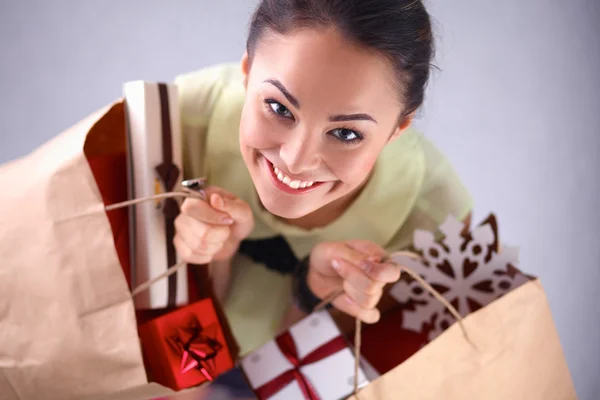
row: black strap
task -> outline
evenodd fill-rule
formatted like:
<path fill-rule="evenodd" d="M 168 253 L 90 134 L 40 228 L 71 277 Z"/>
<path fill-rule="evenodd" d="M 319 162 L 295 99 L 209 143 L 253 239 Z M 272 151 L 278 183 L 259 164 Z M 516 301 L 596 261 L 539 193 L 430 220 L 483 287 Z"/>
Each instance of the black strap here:
<path fill-rule="evenodd" d="M 249 257 L 255 262 L 262 263 L 269 269 L 286 275 L 293 273 L 298 264 L 299 260 L 283 236 L 280 235 L 272 238 L 256 240 L 243 240 L 240 246 L 239 252 Z"/>
<path fill-rule="evenodd" d="M 267 268 L 286 275 L 293 274 L 293 290 L 294 302 L 299 309 L 309 315 L 322 300 L 315 295 L 309 288 L 306 280 L 309 267 L 309 255 L 300 261 L 282 235 L 271 238 L 256 240 L 245 240 L 240 244 L 239 252 L 249 257 L 255 262 L 261 263 Z M 327 308 L 332 307 L 329 304 Z"/>
<path fill-rule="evenodd" d="M 307 314 L 311 314 L 317 305 L 322 302 L 322 299 L 316 296 L 312 291 L 308 285 L 307 278 L 310 262 L 310 257 L 306 256 L 298 265 L 294 273 L 293 282 L 293 293 L 295 305 L 303 312 Z M 326 308 L 332 308 L 331 304 L 327 304 Z"/>

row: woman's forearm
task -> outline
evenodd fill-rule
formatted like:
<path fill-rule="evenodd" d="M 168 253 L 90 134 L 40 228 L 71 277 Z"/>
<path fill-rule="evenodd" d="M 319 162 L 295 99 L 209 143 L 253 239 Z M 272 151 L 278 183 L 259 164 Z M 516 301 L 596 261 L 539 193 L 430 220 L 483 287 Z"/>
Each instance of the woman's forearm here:
<path fill-rule="evenodd" d="M 210 274 L 212 278 L 213 283 L 213 287 L 214 293 L 218 301 L 223 304 L 227 298 L 229 291 L 231 283 L 231 277 L 232 259 L 222 261 L 213 261 L 210 265 Z"/>

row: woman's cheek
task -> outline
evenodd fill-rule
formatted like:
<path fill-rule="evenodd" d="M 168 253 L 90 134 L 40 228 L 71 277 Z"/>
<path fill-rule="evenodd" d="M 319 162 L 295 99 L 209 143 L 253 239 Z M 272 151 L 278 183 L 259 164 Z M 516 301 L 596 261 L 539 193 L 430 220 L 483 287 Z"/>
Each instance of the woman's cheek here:
<path fill-rule="evenodd" d="M 332 169 L 337 178 L 344 183 L 351 185 L 360 185 L 369 175 L 374 166 L 377 158 L 375 157 L 352 155 L 353 156 L 345 155 L 343 157 L 339 157 L 329 164 L 336 167 L 332 168 Z"/>
<path fill-rule="evenodd" d="M 277 143 L 276 138 L 276 129 L 278 128 L 273 126 L 272 122 L 267 119 L 259 110 L 247 110 L 251 112 L 244 113 L 240 126 L 240 142 L 244 145 L 252 148 L 263 149 L 274 147 Z"/>

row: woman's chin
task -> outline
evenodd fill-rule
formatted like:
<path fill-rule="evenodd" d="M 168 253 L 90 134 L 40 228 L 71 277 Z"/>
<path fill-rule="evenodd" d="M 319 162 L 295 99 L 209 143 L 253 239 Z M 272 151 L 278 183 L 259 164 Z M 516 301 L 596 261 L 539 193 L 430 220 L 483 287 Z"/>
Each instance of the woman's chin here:
<path fill-rule="evenodd" d="M 262 197 L 259 193 L 259 198 L 264 208 L 270 213 L 278 217 L 283 219 L 287 219 L 291 220 L 298 219 L 307 215 L 314 210 L 309 210 L 304 207 L 300 207 L 288 204 L 286 204 L 279 199 L 273 199 Z"/>

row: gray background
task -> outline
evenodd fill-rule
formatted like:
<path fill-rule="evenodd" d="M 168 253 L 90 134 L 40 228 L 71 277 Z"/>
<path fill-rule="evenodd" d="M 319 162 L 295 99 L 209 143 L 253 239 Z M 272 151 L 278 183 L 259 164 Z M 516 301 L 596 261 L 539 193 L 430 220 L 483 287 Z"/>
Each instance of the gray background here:
<path fill-rule="evenodd" d="M 493 211 L 499 216 L 502 241 L 521 246 L 521 268 L 542 278 L 580 399 L 600 399 L 600 308 L 596 308 L 600 278 L 600 255 L 598 199 L 600 131 L 600 3 L 596 0 L 429 0 L 439 39 L 438 65 L 442 70 L 436 73 L 418 124 L 449 157 L 476 199 L 476 220 Z M 0 163 L 25 154 L 89 113 L 120 96 L 122 82 L 129 80 L 171 80 L 175 74 L 220 62 L 238 60 L 243 50 L 248 17 L 255 2 L 250 0 L 140 1 L 1 1 L 0 6 L 0 135 Z"/>

